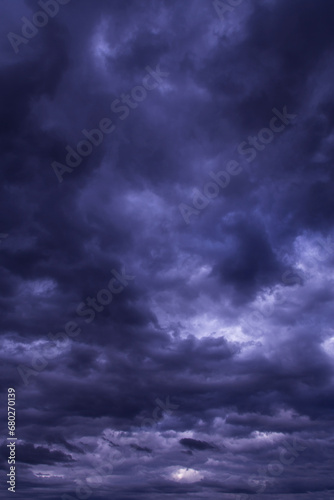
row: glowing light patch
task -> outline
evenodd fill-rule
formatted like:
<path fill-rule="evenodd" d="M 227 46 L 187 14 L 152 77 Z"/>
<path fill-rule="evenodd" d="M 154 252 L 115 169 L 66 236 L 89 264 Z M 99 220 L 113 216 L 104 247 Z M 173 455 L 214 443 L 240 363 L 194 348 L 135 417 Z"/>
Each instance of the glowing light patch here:
<path fill-rule="evenodd" d="M 276 437 L 277 438 L 278 438 L 282 435 L 279 433 L 271 432 L 267 432 L 255 431 L 251 434 L 251 437 L 256 437 L 254 438 L 258 440 L 269 441 L 274 441 Z"/>
<path fill-rule="evenodd" d="M 92 50 L 95 60 L 104 68 L 107 58 L 115 55 L 115 49 L 113 50 L 109 44 L 107 40 L 108 27 L 108 23 L 105 21 L 103 21 L 98 28 L 98 29 L 92 40 Z"/>
<path fill-rule="evenodd" d="M 332 337 L 328 339 L 321 344 L 327 355 L 334 357 L 334 337 Z"/>
<path fill-rule="evenodd" d="M 37 296 L 43 295 L 51 292 L 56 288 L 56 284 L 53 280 L 49 279 L 46 279 L 42 280 L 37 280 L 31 281 L 25 284 L 24 288 L 29 293 L 34 295 Z"/>
<path fill-rule="evenodd" d="M 327 277 L 333 277 L 333 273 L 329 270 L 326 264 L 333 254 L 333 245 L 331 236 L 326 239 L 319 234 L 304 234 L 297 237 L 294 244 L 295 253 L 298 257 L 295 264 L 307 275 L 309 274 L 314 278 L 319 277 L 323 275 Z M 324 264 L 326 268 L 323 268 Z"/>
<path fill-rule="evenodd" d="M 196 482 L 202 480 L 204 477 L 204 475 L 197 471 L 193 469 L 189 469 L 182 468 L 175 470 L 171 475 L 171 479 L 177 482 L 190 483 Z"/>

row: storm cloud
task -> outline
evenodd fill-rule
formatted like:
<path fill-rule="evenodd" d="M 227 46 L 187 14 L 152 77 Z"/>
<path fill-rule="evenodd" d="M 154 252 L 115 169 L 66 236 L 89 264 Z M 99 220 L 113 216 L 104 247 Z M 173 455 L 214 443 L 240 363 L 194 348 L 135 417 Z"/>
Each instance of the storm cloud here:
<path fill-rule="evenodd" d="M 1 104 L 0 146 L 2 154 L 0 212 L 0 273 L 2 417 L 6 423 L 7 388 L 16 389 L 16 496 L 25 500 L 39 498 L 143 499 L 186 498 L 245 500 L 256 494 L 272 500 L 330 500 L 334 493 L 333 397 L 334 334 L 333 330 L 334 102 L 333 96 L 334 4 L 329 0 L 246 0 L 240 1 L 112 0 L 2 0 L 0 76 Z M 8 474 L 7 433 L 1 440 L 1 469 Z"/>

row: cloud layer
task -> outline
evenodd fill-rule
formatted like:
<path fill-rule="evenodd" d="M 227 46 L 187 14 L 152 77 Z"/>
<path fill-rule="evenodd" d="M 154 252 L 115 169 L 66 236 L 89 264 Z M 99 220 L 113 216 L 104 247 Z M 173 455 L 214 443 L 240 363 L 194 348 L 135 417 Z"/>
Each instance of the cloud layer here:
<path fill-rule="evenodd" d="M 2 150 L 0 247 L 1 371 L 3 402 L 9 386 L 16 389 L 17 429 L 17 499 L 80 498 L 130 500 L 173 498 L 244 500 L 257 493 L 264 499 L 330 500 L 333 495 L 333 370 L 334 348 L 333 313 L 333 157 L 334 153 L 333 48 L 334 4 L 329 0 L 245 0 L 241 2 L 212 2 L 193 0 L 183 3 L 174 0 L 18 1 L 2 0 L 0 89 L 2 98 L 1 145 Z M 8 472 L 5 435 L 1 442 L 1 469 Z"/>

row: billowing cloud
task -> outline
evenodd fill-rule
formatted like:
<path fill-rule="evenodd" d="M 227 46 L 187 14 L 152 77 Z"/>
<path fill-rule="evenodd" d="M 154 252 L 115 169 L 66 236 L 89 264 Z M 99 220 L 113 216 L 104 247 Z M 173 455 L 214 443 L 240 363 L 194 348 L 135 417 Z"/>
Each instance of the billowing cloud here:
<path fill-rule="evenodd" d="M 1 147 L 0 247 L 1 371 L 3 402 L 9 388 L 15 388 L 17 498 L 104 498 L 159 500 L 164 498 L 243 499 L 258 494 L 272 499 L 331 500 L 334 487 L 329 471 L 333 469 L 333 367 L 334 355 L 333 306 L 333 210 L 334 108 L 332 90 L 334 37 L 333 30 L 334 8 L 332 1 L 291 0 L 190 0 L 186 5 L 175 0 L 96 0 L 2 1 L 0 89 L 2 98 Z M 7 434 L 1 440 L 1 469 L 8 472 Z"/>

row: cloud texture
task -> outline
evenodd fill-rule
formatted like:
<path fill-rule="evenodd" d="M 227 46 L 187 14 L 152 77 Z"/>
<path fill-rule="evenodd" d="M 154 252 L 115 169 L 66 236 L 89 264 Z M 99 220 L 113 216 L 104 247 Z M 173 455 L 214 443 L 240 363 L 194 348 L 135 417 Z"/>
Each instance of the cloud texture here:
<path fill-rule="evenodd" d="M 334 6 L 332 0 L 264 0 L 224 1 L 129 0 L 3 1 L 0 45 L 1 135 L 0 294 L 2 406 L 5 410 L 8 386 L 16 389 L 17 429 L 17 499 L 78 499 L 157 500 L 172 498 L 245 500 L 258 493 L 265 500 L 330 500 L 334 494 L 333 398 L 334 394 L 333 266 L 334 108 L 333 92 Z M 1 442 L 1 469 L 8 473 L 6 435 Z"/>

